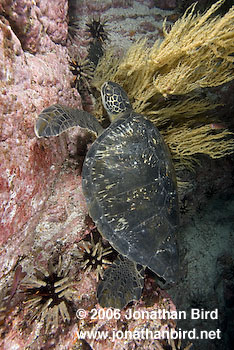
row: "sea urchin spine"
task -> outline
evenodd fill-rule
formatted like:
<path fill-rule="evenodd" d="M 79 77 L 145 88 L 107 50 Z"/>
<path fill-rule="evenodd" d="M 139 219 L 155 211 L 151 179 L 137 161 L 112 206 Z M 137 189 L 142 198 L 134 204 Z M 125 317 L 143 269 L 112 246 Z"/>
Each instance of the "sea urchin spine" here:
<path fill-rule="evenodd" d="M 74 292 L 71 288 L 72 284 L 71 279 L 67 276 L 68 270 L 64 273 L 62 266 L 62 259 L 60 255 L 57 267 L 52 265 L 50 260 L 48 264 L 48 271 L 42 272 L 36 269 L 35 277 L 26 280 L 22 283 L 22 287 L 27 297 L 27 300 L 23 302 L 30 313 L 30 320 L 38 319 L 38 320 L 46 325 L 46 331 L 52 326 L 58 329 L 59 321 L 59 315 L 61 315 L 63 322 L 70 322 L 70 315 L 68 309 L 68 304 L 71 300 L 71 297 Z"/>
<path fill-rule="evenodd" d="M 77 251 L 78 260 L 80 261 L 81 265 L 80 265 L 86 272 L 90 272 L 91 270 L 95 270 L 96 274 L 96 277 L 97 281 L 101 278 L 103 277 L 105 267 L 112 264 L 109 260 L 105 259 L 106 256 L 113 253 L 113 249 L 111 248 L 104 248 L 102 244 L 101 239 L 96 243 L 94 241 L 93 235 L 91 232 L 90 237 L 90 241 L 81 240 L 78 244 L 78 253 Z"/>

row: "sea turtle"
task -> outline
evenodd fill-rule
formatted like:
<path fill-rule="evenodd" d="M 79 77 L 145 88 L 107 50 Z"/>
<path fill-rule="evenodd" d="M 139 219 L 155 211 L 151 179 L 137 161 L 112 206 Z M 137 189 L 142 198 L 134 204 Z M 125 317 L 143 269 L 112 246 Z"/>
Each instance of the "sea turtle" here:
<path fill-rule="evenodd" d="M 95 117 L 87 112 L 66 107 L 57 104 L 44 109 L 35 122 L 35 132 L 38 137 L 48 137 L 57 135 L 76 125 L 91 130 L 97 134 L 97 138 L 87 153 L 82 170 L 82 185 L 88 208 L 89 213 L 103 237 L 107 240 L 120 255 L 112 266 L 105 270 L 104 277 L 99 283 L 97 293 L 98 300 L 101 306 L 122 308 L 130 301 L 140 299 L 143 285 L 144 268 L 148 267 L 164 282 L 169 284 L 175 282 L 178 268 L 178 256 L 176 238 L 176 231 L 178 227 L 179 215 L 175 173 L 169 150 L 158 130 L 149 120 L 134 111 L 126 93 L 118 83 L 107 81 L 101 87 L 102 102 L 111 120 L 110 126 L 105 131 Z"/>

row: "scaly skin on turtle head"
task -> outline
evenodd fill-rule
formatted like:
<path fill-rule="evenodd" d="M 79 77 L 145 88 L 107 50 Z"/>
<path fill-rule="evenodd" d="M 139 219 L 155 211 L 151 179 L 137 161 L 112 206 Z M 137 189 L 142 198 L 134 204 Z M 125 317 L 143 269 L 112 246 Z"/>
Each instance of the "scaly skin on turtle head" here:
<path fill-rule="evenodd" d="M 107 112 L 109 116 L 111 121 L 112 121 L 117 117 L 121 116 L 124 113 L 129 110 L 129 111 L 133 109 L 126 93 L 120 85 L 114 82 L 108 81 L 102 85 L 101 90 L 101 94 L 103 105 Z"/>

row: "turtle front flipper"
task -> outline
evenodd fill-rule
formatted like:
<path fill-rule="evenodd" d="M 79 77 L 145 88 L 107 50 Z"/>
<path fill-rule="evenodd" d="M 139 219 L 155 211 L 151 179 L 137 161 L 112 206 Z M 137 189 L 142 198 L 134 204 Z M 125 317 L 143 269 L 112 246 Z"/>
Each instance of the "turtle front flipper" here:
<path fill-rule="evenodd" d="M 140 265 L 133 262 L 126 258 L 121 255 L 119 255 L 112 265 L 106 269 L 103 278 L 99 283 L 97 291 L 97 296 L 99 304 L 103 307 L 111 307 L 115 308 L 120 309 L 124 308 L 128 303 L 134 300 L 139 300 L 141 296 L 144 283 L 144 268 Z"/>
<path fill-rule="evenodd" d="M 34 128 L 36 136 L 40 138 L 45 137 L 56 136 L 68 129 L 75 126 L 80 126 L 81 128 L 85 128 L 93 132 L 97 135 L 101 134 L 103 130 L 102 126 L 100 124 L 94 116 L 86 111 L 74 109 L 60 105 L 61 104 L 54 104 L 43 110 L 39 115 L 35 123 L 35 127 Z"/>

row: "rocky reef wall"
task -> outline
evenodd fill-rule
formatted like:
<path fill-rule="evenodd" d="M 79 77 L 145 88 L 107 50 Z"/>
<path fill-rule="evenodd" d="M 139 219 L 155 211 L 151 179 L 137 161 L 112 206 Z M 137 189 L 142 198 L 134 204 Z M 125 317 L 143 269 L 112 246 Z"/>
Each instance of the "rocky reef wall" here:
<path fill-rule="evenodd" d="M 52 103 L 60 102 L 72 105 L 77 108 L 81 107 L 79 95 L 76 90 L 70 88 L 71 74 L 69 69 L 67 48 L 65 46 L 67 35 L 67 23 L 66 19 L 68 4 L 66 0 L 50 3 L 43 1 L 38 2 L 26 1 L 5 1 L 0 6 L 1 19 L 0 44 L 0 54 L 1 58 L 0 69 L 1 80 L 0 87 L 0 93 L 1 161 L 1 219 L 0 242 L 4 243 L 13 235 L 22 238 L 26 236 L 29 229 L 37 220 L 35 218 L 43 206 L 48 195 L 50 186 L 61 164 L 67 155 L 66 146 L 60 144 L 57 139 L 49 143 L 38 141 L 35 136 L 33 128 L 35 117 L 41 110 Z"/>

